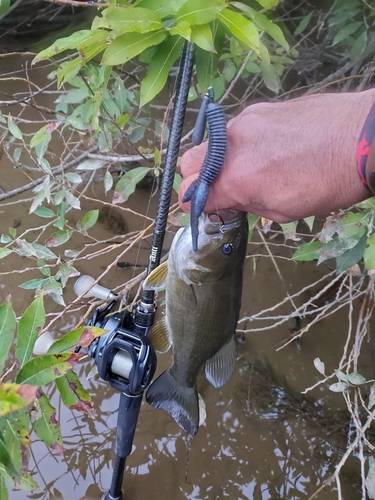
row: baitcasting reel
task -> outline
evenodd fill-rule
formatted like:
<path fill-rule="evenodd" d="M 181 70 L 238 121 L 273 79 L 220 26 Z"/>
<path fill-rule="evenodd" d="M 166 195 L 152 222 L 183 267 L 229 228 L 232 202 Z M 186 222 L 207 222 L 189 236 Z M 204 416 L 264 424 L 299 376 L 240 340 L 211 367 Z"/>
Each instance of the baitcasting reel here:
<path fill-rule="evenodd" d="M 83 297 L 93 296 L 104 299 L 111 299 L 110 303 L 102 309 L 97 308 L 92 316 L 84 324 L 109 330 L 108 333 L 94 340 L 88 348 L 88 355 L 94 359 L 100 376 L 103 380 L 108 381 L 114 389 L 131 396 L 142 394 L 151 381 L 156 369 L 156 356 L 153 346 L 147 337 L 134 331 L 134 322 L 132 314 L 127 311 L 116 312 L 110 315 L 112 309 L 116 302 L 117 295 L 101 285 L 94 285 Z M 83 294 L 93 283 L 95 279 L 84 275 L 75 282 L 74 290 L 77 295 Z"/>

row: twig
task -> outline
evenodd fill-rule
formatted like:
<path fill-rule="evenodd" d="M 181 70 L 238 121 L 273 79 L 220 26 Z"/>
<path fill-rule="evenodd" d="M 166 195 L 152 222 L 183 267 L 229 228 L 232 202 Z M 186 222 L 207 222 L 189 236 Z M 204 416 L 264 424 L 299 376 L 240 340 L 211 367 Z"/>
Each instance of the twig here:
<path fill-rule="evenodd" d="M 73 0 L 45 0 L 48 2 L 54 4 L 64 5 L 68 5 L 72 7 L 85 8 L 91 8 L 93 7 L 99 9 L 103 9 L 108 7 L 111 5 L 108 3 L 99 3 L 94 1 L 88 0 L 86 2 Z"/>
<path fill-rule="evenodd" d="M 43 181 L 49 176 L 44 174 L 44 176 L 29 183 L 21 187 L 8 192 L 4 193 L 0 195 L 0 202 L 7 199 L 20 194 L 33 188 L 43 183 Z M 58 175 L 63 172 L 73 167 L 83 160 L 87 158 L 89 153 L 98 150 L 98 146 L 93 146 L 89 151 L 82 154 L 70 162 L 61 165 L 52 169 L 52 175 Z"/>

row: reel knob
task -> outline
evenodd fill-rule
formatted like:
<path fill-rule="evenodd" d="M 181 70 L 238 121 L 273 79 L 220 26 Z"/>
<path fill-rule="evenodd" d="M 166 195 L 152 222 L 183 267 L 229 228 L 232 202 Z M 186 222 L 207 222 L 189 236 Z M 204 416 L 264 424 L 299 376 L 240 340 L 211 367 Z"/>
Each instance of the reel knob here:
<path fill-rule="evenodd" d="M 87 275 L 81 275 L 75 282 L 74 287 L 74 291 L 77 296 L 84 294 L 82 298 L 94 297 L 100 299 L 109 300 L 116 299 L 117 295 L 109 289 L 98 284 L 94 284 L 96 279 L 91 276 Z"/>

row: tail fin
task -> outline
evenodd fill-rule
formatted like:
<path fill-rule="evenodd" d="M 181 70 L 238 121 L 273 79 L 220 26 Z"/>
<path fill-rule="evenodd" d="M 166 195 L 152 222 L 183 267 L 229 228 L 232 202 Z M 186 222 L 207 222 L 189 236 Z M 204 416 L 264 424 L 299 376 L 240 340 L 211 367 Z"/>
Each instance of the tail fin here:
<path fill-rule="evenodd" d="M 182 386 L 174 378 L 169 371 L 165 371 L 155 380 L 147 390 L 146 401 L 154 407 L 163 409 L 170 414 L 181 428 L 193 436 L 198 432 L 199 420 L 199 415 L 198 394 L 195 388 L 190 388 L 186 386 Z"/>

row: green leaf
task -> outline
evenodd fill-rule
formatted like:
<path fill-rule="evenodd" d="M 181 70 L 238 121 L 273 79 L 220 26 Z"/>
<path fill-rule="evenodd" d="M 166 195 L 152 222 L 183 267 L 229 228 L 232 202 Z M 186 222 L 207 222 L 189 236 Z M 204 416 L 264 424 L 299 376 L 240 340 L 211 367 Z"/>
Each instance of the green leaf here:
<path fill-rule="evenodd" d="M 354 44 L 351 50 L 351 58 L 354 62 L 355 61 L 362 55 L 366 48 L 367 44 L 368 37 L 367 34 L 367 30 L 364 30 L 358 37 Z"/>
<path fill-rule="evenodd" d="M 178 12 L 176 17 L 178 22 L 186 22 L 192 25 L 196 25 L 205 24 L 210 22 L 223 10 L 225 6 L 225 2 L 221 0 L 205 0 L 203 3 L 202 0 L 189 0 L 182 6 Z"/>
<path fill-rule="evenodd" d="M 320 255 L 319 251 L 322 245 L 320 241 L 313 241 L 308 243 L 304 243 L 300 246 L 298 248 L 294 254 L 293 254 L 292 258 L 297 261 L 309 261 L 313 260 L 318 259 Z"/>
<path fill-rule="evenodd" d="M 301 21 L 294 32 L 294 36 L 297 36 L 301 34 L 305 29 L 308 25 L 313 14 L 313 11 L 312 11 L 301 20 Z"/>
<path fill-rule="evenodd" d="M 315 216 L 311 216 L 303 219 L 306 224 L 308 225 L 310 232 L 312 231 L 315 219 Z"/>
<path fill-rule="evenodd" d="M 65 174 L 65 179 L 69 181 L 70 183 L 75 184 L 79 184 L 83 182 L 83 181 L 82 177 L 78 174 L 73 172 L 69 172 Z"/>
<path fill-rule="evenodd" d="M 339 31 L 335 36 L 332 44 L 333 46 L 348 38 L 350 35 L 357 31 L 359 27 L 363 27 L 363 22 L 355 22 L 345 26 L 341 29 Z"/>
<path fill-rule="evenodd" d="M 61 230 L 63 231 L 58 231 L 53 233 L 46 241 L 46 246 L 49 247 L 55 247 L 61 245 L 65 243 L 69 240 L 73 233 L 73 231 L 69 230 Z"/>
<path fill-rule="evenodd" d="M 6 14 L 10 7 L 10 1 L 12 0 L 2 0 L 0 3 L 0 17 L 1 17 L 5 14 Z M 1 495 L 0 493 L 0 498 L 4 498 Z"/>
<path fill-rule="evenodd" d="M 8 490 L 6 485 L 5 480 L 2 474 L 0 469 L 0 498 L 4 500 L 9 500 L 8 494 Z M 0 466 L 1 468 L 1 464 Z"/>
<path fill-rule="evenodd" d="M 76 373 L 72 370 L 56 380 L 56 385 L 61 395 L 64 405 L 73 410 L 81 411 L 87 414 L 91 418 L 95 417 L 90 394 L 83 387 Z"/>
<path fill-rule="evenodd" d="M 335 369 L 335 374 L 339 380 L 339 381 L 347 383 L 348 381 L 348 375 L 341 371 L 342 370 L 337 369 L 336 371 Z"/>
<path fill-rule="evenodd" d="M 191 26 L 188 22 L 184 21 L 181 21 L 176 24 L 171 30 L 170 28 L 170 35 L 172 36 L 177 35 L 181 36 L 190 41 L 191 33 Z"/>
<path fill-rule="evenodd" d="M 137 2 L 137 6 L 145 8 L 149 8 L 153 10 L 159 14 L 162 18 L 166 16 L 170 16 L 171 14 L 175 14 L 186 1 L 187 0 L 141 0 Z"/>
<path fill-rule="evenodd" d="M 16 317 L 11 304 L 10 297 L 11 296 L 7 296 L 6 302 L 0 305 L 0 374 L 4 367 L 6 361 L 9 355 L 10 348 L 13 342 L 14 336 L 16 329 Z"/>
<path fill-rule="evenodd" d="M 45 313 L 42 294 L 40 294 L 26 310 L 19 322 L 15 356 L 19 360 L 21 369 L 31 357 L 34 344 L 44 325 L 45 319 Z"/>
<path fill-rule="evenodd" d="M 347 250 L 341 255 L 337 257 L 336 262 L 337 262 L 336 269 L 338 273 L 344 272 L 354 266 L 363 257 L 366 247 L 367 240 L 367 236 L 363 235 L 358 241 L 355 246 L 348 250 Z"/>
<path fill-rule="evenodd" d="M 5 419 L 5 425 L 3 425 L 1 430 L 3 439 L 10 457 L 12 463 L 15 469 L 20 475 L 23 465 L 27 466 L 27 462 L 28 450 L 29 446 L 27 445 L 26 449 L 21 450 L 21 440 L 19 439 L 18 432 L 17 417 L 14 416 L 19 414 L 18 411 L 15 415 L 9 414 Z M 23 455 L 24 457 L 24 463 L 23 460 Z"/>
<path fill-rule="evenodd" d="M 103 12 L 103 17 L 97 21 L 95 27 L 98 28 L 108 28 L 114 31 L 122 34 L 132 32 L 143 33 L 163 29 L 163 25 L 161 19 L 157 12 L 149 9 L 134 7 L 129 7 L 125 8 L 116 6 L 109 9 L 105 9 Z"/>
<path fill-rule="evenodd" d="M 325 375 L 325 364 L 319 359 L 321 358 L 315 358 L 314 361 L 314 365 L 318 372 L 322 374 L 323 375 Z"/>
<path fill-rule="evenodd" d="M 36 254 L 36 255 L 39 259 L 46 260 L 56 260 L 57 256 L 50 250 L 45 246 L 37 243 L 33 243 L 33 246 L 35 250 Z"/>
<path fill-rule="evenodd" d="M 49 133 L 48 135 L 46 132 L 48 125 L 42 127 L 32 138 L 30 141 L 30 147 L 33 148 L 47 140 L 49 141 L 51 137 Z"/>
<path fill-rule="evenodd" d="M 41 273 L 48 277 L 52 276 L 51 275 L 51 272 L 50 267 L 48 267 L 47 263 L 43 260 L 39 260 L 37 264 L 38 264 L 39 269 Z"/>
<path fill-rule="evenodd" d="M 67 373 L 81 358 L 83 354 L 75 353 L 66 353 L 62 354 L 48 354 L 40 356 L 30 360 L 22 367 L 17 376 L 16 381 L 18 383 L 41 386 L 46 384 Z"/>
<path fill-rule="evenodd" d="M 202 49 L 207 51 L 216 52 L 213 42 L 213 38 L 211 29 L 208 24 L 200 24 L 202 25 L 192 26 L 191 29 L 191 41 Z"/>
<path fill-rule="evenodd" d="M 45 283 L 49 281 L 49 279 L 47 278 L 35 278 L 37 279 L 32 279 L 25 282 L 18 286 L 20 287 L 20 288 L 29 290 L 34 289 L 36 289 L 42 287 Z"/>
<path fill-rule="evenodd" d="M 110 172 L 107 171 L 105 174 L 104 179 L 104 184 L 105 194 L 112 188 L 113 184 L 113 178 Z"/>
<path fill-rule="evenodd" d="M 92 30 L 81 30 L 74 33 L 68 37 L 58 39 L 50 46 L 37 54 L 33 60 L 32 65 L 44 59 L 50 58 L 66 50 L 74 48 L 80 43 L 89 38 L 92 34 Z"/>
<path fill-rule="evenodd" d="M 217 18 L 228 31 L 239 40 L 243 42 L 258 54 L 260 50 L 260 44 L 258 31 L 255 26 L 253 22 L 247 19 L 242 15 L 238 13 L 225 8 L 220 13 Z"/>
<path fill-rule="evenodd" d="M 172 37 L 160 44 L 155 54 L 148 67 L 147 73 L 141 84 L 140 101 L 140 106 L 142 107 L 154 98 L 163 88 L 167 80 L 169 73 L 171 67 L 181 54 L 183 43 L 183 39 L 180 37 Z"/>
<path fill-rule="evenodd" d="M 50 209 L 46 207 L 40 206 L 36 208 L 33 213 L 38 216 L 44 218 L 49 218 L 56 217 L 56 214 Z"/>
<path fill-rule="evenodd" d="M 344 382 L 338 382 L 329 386 L 329 390 L 333 392 L 342 392 L 348 388 L 348 384 Z"/>
<path fill-rule="evenodd" d="M 13 478 L 19 478 L 19 471 L 15 468 L 11 458 L 10 454 L 3 437 L 1 433 L 0 435 L 0 464 L 1 464 L 6 467 L 5 468 L 6 472 Z"/>
<path fill-rule="evenodd" d="M 252 214 L 249 213 L 247 217 L 248 221 L 249 231 L 248 237 L 248 241 L 251 241 L 252 233 L 257 223 L 260 218 L 259 216 Z"/>
<path fill-rule="evenodd" d="M 285 239 L 286 240 L 290 239 L 295 241 L 299 241 L 301 238 L 296 236 L 296 230 L 298 222 L 299 221 L 295 221 L 295 222 L 286 223 L 284 224 L 280 224 L 281 227 L 283 231 Z"/>
<path fill-rule="evenodd" d="M 29 405 L 34 399 L 36 394 L 37 388 L 36 386 L 27 385 L 23 384 L 22 385 L 11 383 L 0 383 L 0 417 L 17 411 Z"/>
<path fill-rule="evenodd" d="M 145 177 L 147 173 L 150 169 L 147 167 L 137 167 L 137 168 L 129 170 L 125 175 L 121 177 L 115 188 L 115 192 L 117 192 L 121 194 L 123 201 L 127 201 L 129 197 L 135 190 L 137 183 L 141 181 Z"/>
<path fill-rule="evenodd" d="M 211 86 L 218 71 L 219 59 L 222 52 L 225 39 L 225 30 L 216 22 L 214 21 L 212 31 L 214 40 L 215 52 L 208 52 L 196 46 L 196 56 L 195 58 L 198 83 L 199 89 L 202 94 L 206 93 L 207 89 Z"/>
<path fill-rule="evenodd" d="M 82 170 L 86 171 L 97 170 L 107 165 L 107 162 L 100 160 L 88 159 L 80 163 L 76 168 L 76 170 Z"/>
<path fill-rule="evenodd" d="M 17 139 L 22 140 L 22 133 L 18 126 L 13 122 L 13 119 L 11 115 L 9 113 L 8 118 L 8 128 L 11 135 Z"/>
<path fill-rule="evenodd" d="M 267 18 L 267 16 L 255 10 L 241 2 L 231 2 L 231 5 L 235 7 L 245 13 L 255 24 L 260 31 L 264 31 L 286 50 L 289 50 L 289 45 L 285 38 L 283 33 L 279 26 L 275 24 Z"/>
<path fill-rule="evenodd" d="M 374 500 L 375 498 L 375 460 L 373 457 L 369 457 L 369 466 L 367 475 L 365 481 L 367 495 L 370 500 Z"/>
<path fill-rule="evenodd" d="M 342 255 L 342 254 L 356 245 L 358 241 L 356 237 L 344 239 L 346 240 L 341 240 L 336 237 L 329 242 L 322 245 L 319 252 L 320 256 L 318 261 L 318 265 L 319 264 L 328 259 L 332 258 L 336 258 Z"/>
<path fill-rule="evenodd" d="M 331 27 L 341 24 L 342 24 L 349 20 L 354 18 L 360 11 L 362 10 L 357 8 L 353 8 L 353 3 L 351 6 L 350 4 L 351 2 L 347 0 L 346 8 L 344 9 L 336 9 L 332 12 L 335 12 L 333 16 L 329 17 L 327 24 Z"/>
<path fill-rule="evenodd" d="M 180 187 L 181 184 L 183 180 L 181 176 L 177 173 L 176 172 L 174 178 L 173 189 L 177 192 L 175 193 L 179 193 Z"/>
<path fill-rule="evenodd" d="M 337 234 L 340 240 L 345 240 L 349 238 L 354 238 L 359 239 L 366 231 L 370 216 L 369 212 L 363 212 L 357 213 L 351 212 L 347 212 L 342 215 L 336 215 L 328 217 L 321 232 L 321 236 L 320 239 L 324 242 L 328 242 L 332 240 L 334 235 Z"/>
<path fill-rule="evenodd" d="M 33 244 L 21 239 L 17 239 L 16 241 L 17 245 L 16 249 L 19 254 L 27 257 L 36 256 L 36 252 L 34 247 Z"/>
<path fill-rule="evenodd" d="M 0 259 L 1 259 L 5 257 L 11 253 L 12 253 L 12 250 L 8 248 L 0 248 Z"/>
<path fill-rule="evenodd" d="M 86 230 L 93 226 L 97 221 L 99 213 L 99 210 L 92 210 L 88 212 L 81 218 L 80 225 L 82 230 Z"/>
<path fill-rule="evenodd" d="M 281 86 L 280 79 L 279 75 L 275 68 L 272 64 L 261 61 L 259 64 L 262 74 L 264 82 L 268 89 L 275 93 L 279 92 Z"/>
<path fill-rule="evenodd" d="M 25 491 L 33 491 L 39 489 L 38 485 L 28 472 L 21 475 L 20 486 L 20 488 Z"/>
<path fill-rule="evenodd" d="M 58 85 L 59 87 L 63 81 L 68 82 L 76 76 L 84 65 L 85 61 L 80 57 L 74 59 L 67 62 L 62 65 L 61 69 L 58 70 Z M 81 128 L 75 127 L 81 130 Z M 70 124 L 74 126 L 73 123 Z"/>
<path fill-rule="evenodd" d="M 348 376 L 348 380 L 351 385 L 357 386 L 365 384 L 367 381 L 361 374 L 357 373 L 349 373 Z"/>
<path fill-rule="evenodd" d="M 148 47 L 160 44 L 167 36 L 168 34 L 164 29 L 159 31 L 146 33 L 126 33 L 116 38 L 104 52 L 102 60 L 102 64 L 115 65 L 123 64 L 138 55 Z"/>
<path fill-rule="evenodd" d="M 48 354 L 55 354 L 70 351 L 79 346 L 83 347 L 87 347 L 97 338 L 103 335 L 109 331 L 101 328 L 90 326 L 83 326 L 66 334 L 60 339 L 52 344 L 48 350 Z"/>
<path fill-rule="evenodd" d="M 280 0 L 257 0 L 258 3 L 263 7 L 267 9 L 273 9 L 278 5 L 279 1 Z"/>
<path fill-rule="evenodd" d="M 38 397 L 37 401 L 38 407 L 36 413 L 39 417 L 34 420 L 32 426 L 38 437 L 49 447 L 55 450 L 59 455 L 63 455 L 61 428 L 56 418 L 56 411 L 44 393 L 38 389 Z"/>
<path fill-rule="evenodd" d="M 69 278 L 70 277 L 77 276 L 80 274 L 74 267 L 69 264 L 65 262 L 63 262 L 60 266 L 55 278 L 60 280 L 62 285 L 65 286 Z"/>

